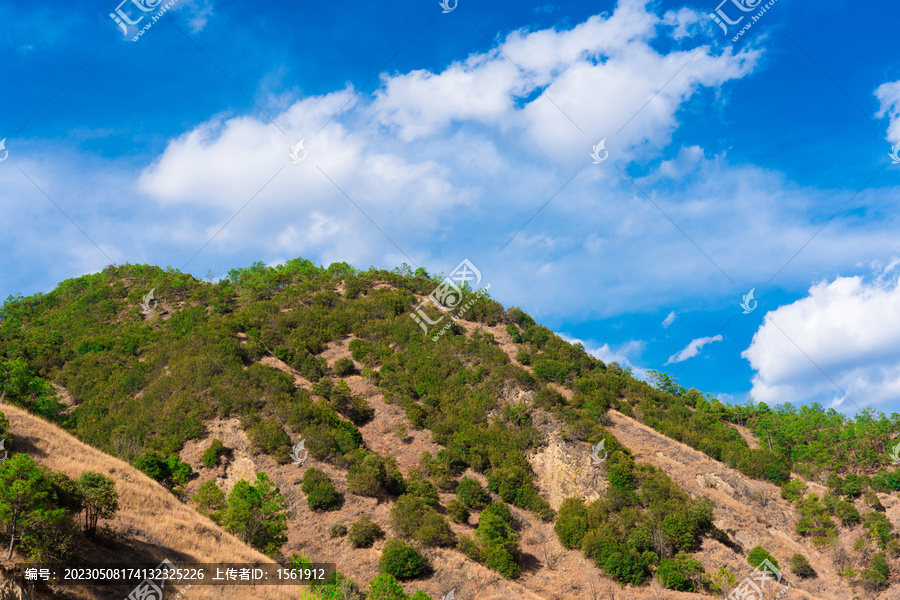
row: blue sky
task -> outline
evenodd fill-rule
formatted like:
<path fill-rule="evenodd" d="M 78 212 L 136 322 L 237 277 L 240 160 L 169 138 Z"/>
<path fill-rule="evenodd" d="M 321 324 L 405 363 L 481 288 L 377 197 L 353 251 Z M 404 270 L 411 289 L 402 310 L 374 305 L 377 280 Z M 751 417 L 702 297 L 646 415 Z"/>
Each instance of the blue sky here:
<path fill-rule="evenodd" d="M 900 241 L 896 205 L 900 168 L 888 155 L 900 139 L 900 68 L 896 51 L 897 3 L 716 1 L 670 2 L 473 2 L 461 0 L 446 14 L 436 0 L 390 3 L 229 2 L 178 0 L 134 42 L 131 38 L 168 4 L 154 0 L 0 5 L 0 140 L 0 208 L 0 296 L 50 291 L 61 280 L 123 262 L 171 265 L 201 277 L 260 260 L 273 264 L 301 255 L 317 262 L 393 268 L 403 262 L 448 273 L 465 258 L 477 265 L 496 300 L 523 310 L 606 361 L 675 373 L 682 383 L 733 401 L 818 402 L 850 412 L 870 405 L 886 412 L 900 411 Z M 726 35 L 708 15 L 717 10 L 734 24 Z M 109 15 L 118 12 L 135 23 L 125 35 Z M 304 159 L 295 165 L 288 153 L 302 138 Z M 752 313 L 738 306 L 752 288 Z"/>

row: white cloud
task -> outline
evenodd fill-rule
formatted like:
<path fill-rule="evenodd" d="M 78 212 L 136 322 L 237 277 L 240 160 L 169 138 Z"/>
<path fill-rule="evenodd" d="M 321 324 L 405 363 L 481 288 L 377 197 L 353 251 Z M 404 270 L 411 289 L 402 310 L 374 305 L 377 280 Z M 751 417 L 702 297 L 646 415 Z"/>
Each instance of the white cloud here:
<path fill-rule="evenodd" d="M 676 320 L 677 316 L 675 311 L 671 311 L 667 316 L 662 323 L 663 328 L 667 328 Z"/>
<path fill-rule="evenodd" d="M 830 398 L 834 406 L 854 410 L 858 407 L 875 404 L 900 397 L 900 295 L 900 279 L 876 278 L 870 282 L 857 277 L 839 277 L 829 283 L 823 281 L 812 285 L 807 296 L 768 313 L 765 322 L 754 335 L 751 345 L 742 353 L 755 371 L 752 393 L 757 400 L 769 403 L 797 402 L 812 399 L 827 402 Z M 841 390 L 849 397 L 846 401 Z"/>
<path fill-rule="evenodd" d="M 687 346 L 677 353 L 671 356 L 665 364 L 667 365 L 682 362 L 698 355 L 703 348 L 710 343 L 724 340 L 721 335 L 715 335 L 717 336 L 699 338 L 692 340 Z"/>
<path fill-rule="evenodd" d="M 646 379 L 647 369 L 637 366 L 632 362 L 633 358 L 640 355 L 647 344 L 641 340 L 633 340 L 625 343 L 615 348 L 606 343 L 601 346 L 562 334 L 556 334 L 566 341 L 573 344 L 580 343 L 587 353 L 607 364 L 616 363 L 625 368 L 631 368 L 633 376 L 642 380 Z"/>
<path fill-rule="evenodd" d="M 890 121 L 887 133 L 888 140 L 893 144 L 900 142 L 900 81 L 884 83 L 876 90 L 875 94 L 880 102 L 880 110 L 875 116 L 879 118 L 889 117 Z"/>

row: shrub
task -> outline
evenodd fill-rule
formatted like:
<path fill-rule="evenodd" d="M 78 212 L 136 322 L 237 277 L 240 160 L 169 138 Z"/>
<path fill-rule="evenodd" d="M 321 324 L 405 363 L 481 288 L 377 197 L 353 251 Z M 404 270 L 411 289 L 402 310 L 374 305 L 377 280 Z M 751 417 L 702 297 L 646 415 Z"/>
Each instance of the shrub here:
<path fill-rule="evenodd" d="M 336 489 L 328 476 L 321 470 L 311 467 L 305 473 L 303 477 L 301 489 L 307 494 L 307 499 L 308 507 L 312 510 L 325 510 L 329 511 L 338 509 L 341 502 L 341 495 Z"/>
<path fill-rule="evenodd" d="M 369 584 L 369 588 L 366 596 L 368 600 L 407 600 L 407 596 L 402 587 L 393 575 L 386 573 L 382 573 L 374 578 Z"/>
<path fill-rule="evenodd" d="M 872 557 L 871 566 L 863 570 L 861 574 L 861 580 L 864 588 L 874 592 L 884 590 L 889 586 L 890 570 L 883 552 L 877 552 Z"/>
<path fill-rule="evenodd" d="M 335 362 L 333 370 L 338 377 L 343 377 L 351 374 L 355 372 L 356 368 L 352 360 L 346 357 L 342 357 Z"/>
<path fill-rule="evenodd" d="M 875 511 L 884 512 L 885 508 L 880 501 L 878 497 L 875 493 L 871 491 L 867 491 L 864 495 L 864 503 Z"/>
<path fill-rule="evenodd" d="M 348 529 L 345 525 L 341 524 L 335 524 L 330 528 L 329 533 L 329 537 L 333 538 L 340 537 L 347 535 Z"/>
<path fill-rule="evenodd" d="M 515 557 L 505 548 L 501 546 L 487 544 L 482 547 L 480 557 L 484 565 L 488 568 L 497 572 L 507 579 L 515 579 L 520 575 L 521 569 L 517 562 Z"/>
<path fill-rule="evenodd" d="M 278 449 L 285 446 L 290 447 L 290 439 L 285 432 L 281 424 L 274 417 L 270 417 L 265 419 L 257 419 L 253 420 L 248 429 L 247 434 L 250 441 L 255 449 L 260 452 L 272 455 Z"/>
<path fill-rule="evenodd" d="M 415 539 L 419 541 L 424 547 L 452 547 L 455 543 L 455 536 L 446 520 L 439 514 L 433 510 L 429 510 L 425 515 L 420 526 L 415 534 Z"/>
<path fill-rule="evenodd" d="M 490 494 L 476 480 L 469 478 L 463 478 L 457 486 L 456 492 L 457 498 L 468 508 L 472 510 L 480 510 L 486 508 L 491 501 Z"/>
<path fill-rule="evenodd" d="M 835 513 L 844 525 L 852 525 L 860 522 L 861 517 L 855 506 L 852 503 L 842 500 L 835 502 Z"/>
<path fill-rule="evenodd" d="M 221 516 L 221 512 L 225 507 L 226 498 L 225 494 L 212 479 L 201 484 L 192 499 L 201 513 L 209 517 L 218 523 Z"/>
<path fill-rule="evenodd" d="M 348 539 L 351 545 L 355 548 L 367 548 L 372 546 L 376 540 L 385 534 L 379 525 L 370 519 L 369 515 L 362 515 L 350 528 L 348 535 Z"/>
<path fill-rule="evenodd" d="M 206 450 L 202 453 L 201 461 L 204 466 L 208 468 L 214 468 L 218 463 L 219 458 L 225 453 L 225 448 L 223 442 L 218 439 L 214 439 Z"/>
<path fill-rule="evenodd" d="M 806 484 L 804 481 L 795 478 L 786 483 L 781 486 L 781 497 L 789 502 L 793 502 L 801 499 L 805 493 L 807 488 Z"/>
<path fill-rule="evenodd" d="M 454 498 L 447 504 L 446 511 L 447 515 L 455 522 L 467 524 L 470 516 L 470 512 L 466 506 L 456 498 Z"/>
<path fill-rule="evenodd" d="M 806 578 L 814 576 L 815 572 L 807 560 L 802 554 L 796 553 L 791 557 L 790 564 L 791 572 L 801 578 Z"/>
<path fill-rule="evenodd" d="M 384 457 L 372 452 L 362 451 L 361 459 L 356 461 L 350 466 L 347 476 L 348 487 L 350 492 L 358 495 L 379 498 L 388 495 L 402 495 L 405 489 L 405 482 L 397 467 L 396 462 L 392 457 Z"/>
<path fill-rule="evenodd" d="M 420 473 L 417 471 L 412 471 L 409 476 L 406 490 L 406 494 L 410 494 L 419 497 L 427 506 L 436 507 L 439 503 L 439 499 L 436 487 Z"/>
<path fill-rule="evenodd" d="M 851 473 L 847 475 L 843 483 L 842 489 L 842 493 L 846 496 L 853 498 L 858 497 L 862 491 L 862 483 L 857 475 Z"/>
<path fill-rule="evenodd" d="M 422 524 L 427 508 L 421 498 L 408 494 L 404 494 L 397 499 L 390 511 L 392 521 L 392 525 L 397 535 L 404 538 L 409 538 L 413 536 Z"/>
<path fill-rule="evenodd" d="M 570 549 L 579 547 L 584 537 L 588 530 L 587 509 L 583 500 L 576 498 L 566 498 L 561 505 L 555 526 L 555 530 L 561 542 L 565 547 Z"/>
<path fill-rule="evenodd" d="M 429 566 L 425 558 L 416 549 L 397 538 L 393 538 L 386 543 L 379 561 L 379 571 L 392 575 L 399 580 L 408 580 L 422 576 L 429 570 Z"/>
<path fill-rule="evenodd" d="M 879 548 L 885 548 L 887 543 L 891 538 L 892 523 L 882 512 L 868 512 L 865 516 L 863 525 L 869 532 L 873 540 L 877 543 Z"/>
<path fill-rule="evenodd" d="M 760 546 L 755 546 L 748 554 L 747 560 L 749 564 L 755 568 L 759 567 L 763 562 L 764 560 L 768 560 L 775 568 L 780 569 L 778 561 L 766 550 Z"/>
<path fill-rule="evenodd" d="M 662 559 L 657 574 L 657 579 L 664 588 L 692 592 L 697 590 L 697 581 L 704 572 L 703 566 L 699 561 L 683 552 L 670 559 Z"/>

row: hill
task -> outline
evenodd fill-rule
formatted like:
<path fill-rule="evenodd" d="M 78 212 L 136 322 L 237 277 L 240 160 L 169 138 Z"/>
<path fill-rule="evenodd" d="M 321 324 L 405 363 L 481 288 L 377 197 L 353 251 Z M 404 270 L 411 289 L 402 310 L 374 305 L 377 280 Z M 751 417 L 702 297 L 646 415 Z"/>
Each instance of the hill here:
<path fill-rule="evenodd" d="M 445 278 L 407 269 L 359 271 L 342 262 L 324 269 L 298 258 L 272 269 L 261 264 L 234 270 L 219 283 L 202 282 L 174 270 L 129 264 L 64 282 L 49 294 L 7 299 L 0 324 L 0 378 L 14 454 L 27 454 L 39 464 L 75 479 L 87 468 L 114 478 L 121 508 L 89 546 L 92 556 L 239 562 L 265 560 L 335 562 L 341 574 L 329 586 L 299 590 L 302 598 L 356 598 L 357 586 L 372 599 L 413 597 L 500 598 L 697 598 L 736 591 L 766 556 L 779 568 L 780 582 L 765 592 L 812 600 L 860 595 L 890 599 L 900 551 L 896 529 L 900 475 L 888 453 L 900 419 L 866 411 L 852 419 L 820 407 L 730 406 L 655 371 L 648 384 L 564 341 L 517 308 L 505 309 L 485 293 L 459 286 L 456 319 L 425 300 Z M 297 597 L 297 589 L 279 588 L 252 597 Z M 309 456 L 299 462 L 290 456 L 302 439 Z M 17 545 L 19 561 L 35 550 L 28 542 Z M 265 517 L 249 518 L 251 505 Z"/>

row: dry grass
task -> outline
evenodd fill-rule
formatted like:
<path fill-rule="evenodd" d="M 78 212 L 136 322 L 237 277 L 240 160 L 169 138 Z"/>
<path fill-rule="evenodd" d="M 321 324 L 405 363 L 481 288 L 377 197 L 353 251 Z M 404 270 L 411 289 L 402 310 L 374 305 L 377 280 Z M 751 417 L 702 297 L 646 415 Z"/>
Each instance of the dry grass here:
<path fill-rule="evenodd" d="M 159 563 L 166 557 L 176 564 L 187 562 L 210 563 L 260 563 L 273 561 L 224 531 L 211 521 L 180 502 L 162 486 L 128 464 L 82 442 L 63 430 L 17 407 L 3 404 L 2 411 L 10 421 L 11 431 L 16 437 L 16 451 L 27 452 L 39 464 L 76 478 L 85 470 L 97 471 L 114 479 L 119 496 L 120 510 L 112 521 L 100 523 L 108 525 L 113 535 L 99 545 L 96 556 L 91 556 L 92 562 L 129 563 Z M 296 599 L 299 591 L 297 586 L 259 586 L 255 588 L 237 587 L 194 586 L 184 595 L 191 600 L 226 600 L 250 598 L 269 600 Z M 66 587 L 75 597 L 92 600 L 111 597 L 104 588 L 82 589 Z"/>

